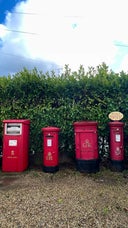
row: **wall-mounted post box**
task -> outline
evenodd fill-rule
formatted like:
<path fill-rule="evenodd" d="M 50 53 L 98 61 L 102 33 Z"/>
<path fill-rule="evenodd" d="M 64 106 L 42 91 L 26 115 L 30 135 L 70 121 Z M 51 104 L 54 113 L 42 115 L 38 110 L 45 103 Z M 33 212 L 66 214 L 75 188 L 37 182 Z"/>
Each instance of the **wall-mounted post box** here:
<path fill-rule="evenodd" d="M 42 128 L 43 136 L 43 171 L 46 172 L 51 172 L 49 173 L 55 172 L 59 170 L 59 159 L 58 142 L 58 134 L 60 130 L 59 128 L 55 127 L 44 127 L 46 128 Z"/>
<path fill-rule="evenodd" d="M 114 122 L 109 122 L 110 132 L 110 154 L 111 166 L 112 170 L 119 171 L 123 171 L 124 167 L 124 141 L 123 143 L 124 139 L 123 131 L 124 123 L 122 122 L 116 121 Z"/>
<path fill-rule="evenodd" d="M 93 121 L 79 121 L 81 122 L 76 122 L 72 125 L 74 125 L 75 139 L 75 143 L 76 161 L 76 166 L 79 171 L 84 172 L 91 173 L 99 171 L 99 163 L 98 144 L 98 140 L 97 127 L 98 123 Z"/>
<path fill-rule="evenodd" d="M 19 172 L 23 171 L 27 168 L 28 164 L 28 160 L 29 140 L 29 136 L 30 120 L 26 120 L 20 119 L 22 120 L 17 120 L 13 119 L 15 120 L 4 120 L 3 122 L 4 126 L 3 141 L 3 148 L 2 167 L 2 171 L 9 172 Z"/>

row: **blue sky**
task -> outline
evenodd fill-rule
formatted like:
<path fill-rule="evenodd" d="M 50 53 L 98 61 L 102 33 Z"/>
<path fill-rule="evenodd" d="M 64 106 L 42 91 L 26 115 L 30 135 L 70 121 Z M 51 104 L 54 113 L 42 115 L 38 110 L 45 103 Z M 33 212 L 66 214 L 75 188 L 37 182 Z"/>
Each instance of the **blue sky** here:
<path fill-rule="evenodd" d="M 91 66 L 95 67 L 105 61 L 109 68 L 119 73 L 121 70 L 128 71 L 128 35 L 127 26 L 128 16 L 127 12 L 128 4 L 128 0 L 47 0 L 27 0 L 23 1 L 19 0 L 0 0 L 0 75 L 6 75 L 15 73 L 19 71 L 24 67 L 32 70 L 34 67 L 45 72 L 53 70 L 59 72 L 63 68 L 65 64 L 69 64 L 69 67 L 73 70 L 78 70 L 80 65 L 84 66 L 86 71 Z"/>
<path fill-rule="evenodd" d="M 16 4 L 22 0 L 0 0 L 0 23 L 4 23 L 5 21 L 6 15 L 6 11 L 12 11 L 13 10 L 13 6 L 14 8 Z"/>

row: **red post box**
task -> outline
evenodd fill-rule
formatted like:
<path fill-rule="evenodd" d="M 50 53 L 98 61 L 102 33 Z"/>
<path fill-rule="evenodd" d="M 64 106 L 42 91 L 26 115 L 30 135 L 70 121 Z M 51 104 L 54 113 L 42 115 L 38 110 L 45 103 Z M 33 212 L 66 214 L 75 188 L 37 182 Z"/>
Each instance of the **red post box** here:
<path fill-rule="evenodd" d="M 82 172 L 86 172 L 90 173 L 99 171 L 99 161 L 98 146 L 98 142 L 97 127 L 98 123 L 93 121 L 82 121 L 80 122 L 76 122 L 72 125 L 74 125 L 75 137 L 75 143 L 76 161 L 76 166 L 78 170 Z"/>
<path fill-rule="evenodd" d="M 29 138 L 29 133 L 30 121 L 28 120 L 17 120 L 13 119 L 15 120 L 4 120 L 3 122 L 4 126 L 3 143 L 3 148 L 2 167 L 2 171 L 9 172 L 19 172 L 23 171 L 27 168 L 28 164 L 28 158 Z"/>
<path fill-rule="evenodd" d="M 116 121 L 114 122 L 109 122 L 110 132 L 110 154 L 111 166 L 112 170 L 119 171 L 123 171 L 124 167 L 124 147 L 123 142 L 124 138 L 123 131 L 124 123 L 122 122 Z"/>
<path fill-rule="evenodd" d="M 55 172 L 59 170 L 59 159 L 58 142 L 58 134 L 60 130 L 59 128 L 55 127 L 45 127 L 47 128 L 42 128 L 43 136 L 43 171 L 46 172 L 51 172 L 49 173 Z"/>

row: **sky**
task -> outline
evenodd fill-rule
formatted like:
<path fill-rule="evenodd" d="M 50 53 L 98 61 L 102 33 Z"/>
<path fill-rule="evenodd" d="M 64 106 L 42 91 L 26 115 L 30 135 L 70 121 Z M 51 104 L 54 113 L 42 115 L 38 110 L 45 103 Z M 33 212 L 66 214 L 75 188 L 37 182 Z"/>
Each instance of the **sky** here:
<path fill-rule="evenodd" d="M 128 31 L 127 27 L 128 15 L 127 11 L 128 7 L 128 0 L 23 0 L 0 0 L 0 76 L 11 74 L 21 71 L 25 66 L 29 71 L 35 67 L 44 72 L 53 70 L 57 73 L 61 72 L 64 68 L 65 64 L 68 64 L 72 71 L 77 71 L 82 64 L 87 71 L 89 66 L 95 67 L 104 62 L 115 72 L 128 71 Z"/>

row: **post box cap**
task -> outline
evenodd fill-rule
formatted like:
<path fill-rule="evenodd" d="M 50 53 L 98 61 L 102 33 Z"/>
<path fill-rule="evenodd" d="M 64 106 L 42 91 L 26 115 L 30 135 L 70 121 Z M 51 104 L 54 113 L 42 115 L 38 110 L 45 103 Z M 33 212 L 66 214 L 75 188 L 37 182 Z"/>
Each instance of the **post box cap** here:
<path fill-rule="evenodd" d="M 3 120 L 3 123 L 19 123 L 30 124 L 30 120 L 26 119 L 9 119 L 11 120 L 7 119 L 9 120 Z"/>
<path fill-rule="evenodd" d="M 74 122 L 73 125 L 76 126 L 85 126 L 92 125 L 90 126 L 94 125 L 98 125 L 98 122 L 94 121 L 77 121 L 79 122 Z"/>
<path fill-rule="evenodd" d="M 60 131 L 60 128 L 56 127 L 49 126 L 47 127 L 42 128 L 42 131 L 49 132 L 50 131 L 54 131 L 52 132 L 56 131 Z"/>

